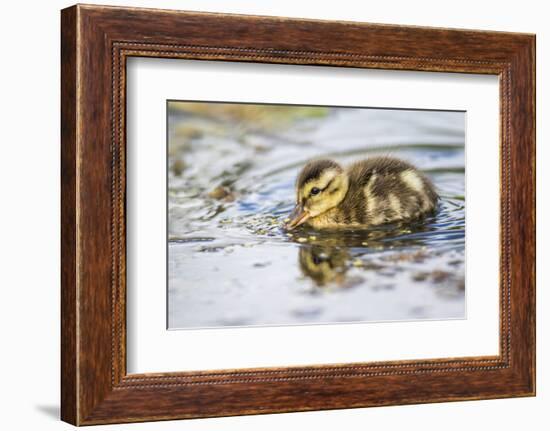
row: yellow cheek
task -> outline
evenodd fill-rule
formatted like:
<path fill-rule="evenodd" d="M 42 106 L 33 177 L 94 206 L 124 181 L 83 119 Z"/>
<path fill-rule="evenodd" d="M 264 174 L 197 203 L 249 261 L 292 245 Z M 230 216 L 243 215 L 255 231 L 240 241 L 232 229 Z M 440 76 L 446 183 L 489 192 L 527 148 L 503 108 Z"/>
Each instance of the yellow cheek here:
<path fill-rule="evenodd" d="M 314 198 L 310 197 L 307 202 L 305 206 L 307 210 L 316 215 L 320 214 L 335 206 L 339 201 L 332 195 L 326 195 L 322 195 L 322 194 Z"/>
<path fill-rule="evenodd" d="M 318 209 L 320 205 L 320 201 L 319 203 L 317 200 L 310 197 L 310 198 L 307 199 L 305 204 L 305 208 L 311 211 L 314 211 Z"/>

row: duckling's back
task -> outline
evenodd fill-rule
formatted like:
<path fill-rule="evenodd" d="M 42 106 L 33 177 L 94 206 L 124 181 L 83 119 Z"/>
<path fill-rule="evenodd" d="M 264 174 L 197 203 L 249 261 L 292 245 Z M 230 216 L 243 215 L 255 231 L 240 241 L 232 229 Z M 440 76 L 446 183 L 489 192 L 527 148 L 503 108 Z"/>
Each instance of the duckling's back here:
<path fill-rule="evenodd" d="M 346 169 L 349 179 L 349 190 L 344 199 L 340 204 L 335 215 L 338 223 L 353 225 L 376 225 L 403 220 L 410 220 L 418 218 L 433 211 L 436 206 L 438 197 L 433 185 L 427 177 L 413 166 L 406 162 L 392 157 L 376 157 L 354 163 Z"/>

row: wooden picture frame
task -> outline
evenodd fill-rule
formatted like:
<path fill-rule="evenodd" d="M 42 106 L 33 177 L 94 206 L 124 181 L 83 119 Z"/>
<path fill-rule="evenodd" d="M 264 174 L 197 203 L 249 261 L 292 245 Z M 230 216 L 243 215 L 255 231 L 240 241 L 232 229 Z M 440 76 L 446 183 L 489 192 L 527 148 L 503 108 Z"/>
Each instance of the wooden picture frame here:
<path fill-rule="evenodd" d="M 535 35 L 523 34 L 232 15 L 79 5 L 62 10 L 61 42 L 62 172 L 62 234 L 61 417 L 66 422 L 81 425 L 360 407 L 525 396 L 535 395 Z M 238 370 L 145 374 L 126 374 L 125 150 L 125 64 L 130 56 L 310 65 L 325 65 L 360 68 L 493 74 L 500 77 L 501 160 L 500 275 L 500 354 L 495 356 Z"/>

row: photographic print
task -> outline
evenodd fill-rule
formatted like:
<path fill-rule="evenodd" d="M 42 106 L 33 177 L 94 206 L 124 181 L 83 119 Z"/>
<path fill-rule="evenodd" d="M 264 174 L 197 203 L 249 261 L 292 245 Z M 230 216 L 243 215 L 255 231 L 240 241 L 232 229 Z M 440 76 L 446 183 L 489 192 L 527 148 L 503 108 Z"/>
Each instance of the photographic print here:
<path fill-rule="evenodd" d="M 185 329 L 447 319 L 465 319 L 465 111 L 456 111 L 236 103 L 171 100 L 167 102 L 167 171 L 168 329 Z"/>

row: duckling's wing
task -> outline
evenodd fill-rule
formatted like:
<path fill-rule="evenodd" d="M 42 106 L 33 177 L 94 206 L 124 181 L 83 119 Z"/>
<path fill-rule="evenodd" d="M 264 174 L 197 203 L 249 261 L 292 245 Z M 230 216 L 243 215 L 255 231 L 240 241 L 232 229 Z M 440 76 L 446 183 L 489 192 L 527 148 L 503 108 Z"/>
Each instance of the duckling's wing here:
<path fill-rule="evenodd" d="M 349 166 L 347 170 L 351 181 L 355 184 L 362 186 L 366 186 L 373 174 L 374 174 L 380 177 L 386 177 L 399 174 L 404 171 L 409 170 L 417 170 L 413 165 L 397 158 L 380 156 L 382 157 L 375 157 L 356 162 Z"/>
<path fill-rule="evenodd" d="M 400 220 L 415 218 L 434 209 L 437 199 L 437 195 L 431 181 L 412 165 L 402 160 L 390 157 L 376 157 L 357 162 L 347 168 L 349 178 L 350 188 L 342 208 L 344 212 L 351 214 L 351 218 L 359 222 L 369 224 L 378 224 Z"/>

